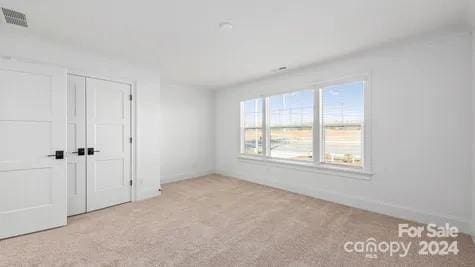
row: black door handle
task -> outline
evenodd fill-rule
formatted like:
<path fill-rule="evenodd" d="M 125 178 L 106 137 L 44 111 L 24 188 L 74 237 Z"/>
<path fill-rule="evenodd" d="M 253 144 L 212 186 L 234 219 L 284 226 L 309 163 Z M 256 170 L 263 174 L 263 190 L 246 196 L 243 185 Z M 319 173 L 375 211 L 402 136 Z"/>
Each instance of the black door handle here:
<path fill-rule="evenodd" d="M 95 152 L 101 152 L 98 150 L 94 150 L 94 148 L 88 148 L 88 155 L 94 155 Z"/>
<path fill-rule="evenodd" d="M 72 152 L 72 154 L 78 154 L 78 156 L 82 156 L 85 155 L 85 149 L 83 148 L 79 148 L 78 147 L 77 152 Z"/>
<path fill-rule="evenodd" d="M 55 157 L 55 159 L 64 159 L 64 151 L 62 151 L 58 150 L 60 151 L 55 151 L 55 154 L 51 155 L 48 155 L 48 157 Z"/>

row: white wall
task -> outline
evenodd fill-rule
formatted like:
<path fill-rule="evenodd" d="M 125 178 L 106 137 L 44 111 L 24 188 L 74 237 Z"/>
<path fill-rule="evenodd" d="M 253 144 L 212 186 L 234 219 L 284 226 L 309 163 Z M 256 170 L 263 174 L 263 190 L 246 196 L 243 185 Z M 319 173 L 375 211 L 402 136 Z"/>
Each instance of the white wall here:
<path fill-rule="evenodd" d="M 53 42 L 47 41 L 39 37 L 29 35 L 28 31 L 20 28 L 0 27 L 0 56 L 11 56 L 30 61 L 46 63 L 65 67 L 71 72 L 81 74 L 85 73 L 108 78 L 136 82 L 137 90 L 137 160 L 137 198 L 141 199 L 158 195 L 160 186 L 160 154 L 159 145 L 160 81 L 158 69 L 142 67 L 118 60 L 110 59 L 78 47 L 72 47 Z"/>
<path fill-rule="evenodd" d="M 438 223 L 449 222 L 458 226 L 464 231 L 470 231 L 471 209 L 471 146 L 472 141 L 471 94 L 471 35 L 466 32 L 441 33 L 396 43 L 343 58 L 248 84 L 218 91 L 216 98 L 216 170 L 220 173 L 352 206 L 426 223 L 431 222 Z M 372 93 L 373 177 L 369 181 L 272 165 L 251 163 L 238 159 L 239 151 L 239 101 L 265 94 L 271 94 L 307 85 L 313 82 L 337 79 L 349 75 L 359 74 L 371 72 Z"/>
<path fill-rule="evenodd" d="M 160 167 L 161 171 L 161 182 L 165 183 L 183 179 L 201 176 L 214 172 L 215 140 L 215 127 L 214 123 L 215 113 L 215 95 L 213 91 L 200 89 L 183 87 L 169 84 L 162 84 L 161 91 L 161 108 L 160 117 L 161 133 L 160 137 L 161 157 Z"/>

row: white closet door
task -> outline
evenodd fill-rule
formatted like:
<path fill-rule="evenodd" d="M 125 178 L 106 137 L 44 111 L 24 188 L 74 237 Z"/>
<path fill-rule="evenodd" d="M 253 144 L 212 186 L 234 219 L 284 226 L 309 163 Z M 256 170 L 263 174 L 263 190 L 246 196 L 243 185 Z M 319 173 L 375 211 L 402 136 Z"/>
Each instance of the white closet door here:
<path fill-rule="evenodd" d="M 86 114 L 85 110 L 86 106 L 86 78 L 81 76 L 68 75 L 68 134 L 67 170 L 68 176 L 68 216 L 74 215 L 86 212 L 86 155 L 85 151 L 86 145 Z"/>
<path fill-rule="evenodd" d="M 87 106 L 86 110 L 87 116 L 87 142 L 88 146 L 87 157 L 87 210 L 89 211 L 131 201 L 131 186 L 130 182 L 131 178 L 130 165 L 131 153 L 129 140 L 130 134 L 130 103 L 129 96 L 131 92 L 130 85 L 91 78 L 86 78 L 86 100 Z"/>
<path fill-rule="evenodd" d="M 66 160 L 61 158 L 61 152 L 66 149 L 66 104 L 67 100 L 66 95 L 67 82 L 65 70 L 46 66 L 0 60 L 0 233 L 0 239 L 65 225 L 67 212 Z M 49 156 L 57 154 L 58 158 Z"/>

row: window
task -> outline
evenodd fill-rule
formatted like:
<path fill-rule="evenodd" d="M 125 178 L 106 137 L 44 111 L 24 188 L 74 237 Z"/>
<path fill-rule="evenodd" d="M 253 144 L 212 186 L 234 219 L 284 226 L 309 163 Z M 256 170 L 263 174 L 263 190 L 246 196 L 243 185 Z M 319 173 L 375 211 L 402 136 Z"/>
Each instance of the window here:
<path fill-rule="evenodd" d="M 270 133 L 270 157 L 300 160 L 312 160 L 313 142 L 313 136 L 314 90 L 303 90 L 301 91 L 273 96 L 269 97 Z"/>
<path fill-rule="evenodd" d="M 369 143 L 370 139 L 367 120 L 369 109 L 365 107 L 369 98 L 367 87 L 366 78 L 327 84 L 313 88 L 248 100 L 241 102 L 241 153 L 245 155 L 259 155 L 260 159 L 286 161 L 307 166 L 326 168 L 352 170 L 365 173 L 369 172 Z"/>
<path fill-rule="evenodd" d="M 335 164 L 358 167 L 362 167 L 363 132 L 364 116 L 364 81 L 355 82 L 328 86 L 320 89 L 320 146 L 321 156 L 320 161 L 326 163 Z"/>
<path fill-rule="evenodd" d="M 262 127 L 263 123 L 263 101 L 262 97 L 257 99 L 253 99 L 241 102 L 241 153 L 253 155 L 259 155 L 263 153 L 263 131 Z"/>

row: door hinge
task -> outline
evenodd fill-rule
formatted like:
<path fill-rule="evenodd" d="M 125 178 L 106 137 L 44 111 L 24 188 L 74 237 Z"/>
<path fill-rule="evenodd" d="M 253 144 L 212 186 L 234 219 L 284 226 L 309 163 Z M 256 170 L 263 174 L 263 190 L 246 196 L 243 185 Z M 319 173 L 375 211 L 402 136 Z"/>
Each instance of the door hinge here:
<path fill-rule="evenodd" d="M 133 140 L 131 136 L 129 139 L 129 143 L 132 143 L 132 139 Z"/>
<path fill-rule="evenodd" d="M 133 97 L 132 98 L 132 94 L 129 95 L 129 100 L 132 101 Z"/>
<path fill-rule="evenodd" d="M 133 180 L 130 180 L 129 183 L 131 187 L 133 184 Z"/>

